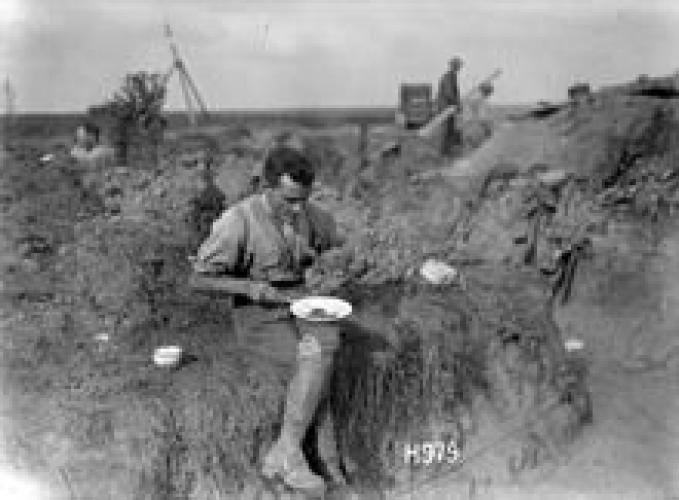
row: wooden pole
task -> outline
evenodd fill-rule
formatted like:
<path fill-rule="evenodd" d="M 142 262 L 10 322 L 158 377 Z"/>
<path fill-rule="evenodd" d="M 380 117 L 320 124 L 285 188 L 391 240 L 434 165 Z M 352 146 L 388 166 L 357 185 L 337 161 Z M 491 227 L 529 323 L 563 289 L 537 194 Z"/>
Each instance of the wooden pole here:
<path fill-rule="evenodd" d="M 359 137 L 359 147 L 360 169 L 365 170 L 368 166 L 368 122 L 360 122 L 359 125 L 360 130 Z"/>
<path fill-rule="evenodd" d="M 198 108 L 202 111 L 203 115 L 207 115 L 207 108 L 193 80 L 189 74 L 184 63 L 179 54 L 178 49 L 174 41 L 172 31 L 169 25 L 165 24 L 165 35 L 168 40 L 173 58 L 173 67 L 166 75 L 164 80 L 166 83 L 171 74 L 173 69 L 176 69 L 178 74 L 187 109 L 187 115 L 189 124 L 193 129 L 196 125 L 196 111 L 194 107 L 193 99 L 195 99 Z"/>
<path fill-rule="evenodd" d="M 188 83 L 185 78 L 185 73 L 181 70 L 178 75 L 179 78 L 187 109 L 187 115 L 189 124 L 192 128 L 196 126 L 196 119 L 190 94 Z"/>
<path fill-rule="evenodd" d="M 3 87 L 5 95 L 5 110 L 3 128 L 3 138 L 4 146 L 8 145 L 14 114 L 14 108 L 15 94 L 10 82 L 9 78 L 6 78 Z"/>

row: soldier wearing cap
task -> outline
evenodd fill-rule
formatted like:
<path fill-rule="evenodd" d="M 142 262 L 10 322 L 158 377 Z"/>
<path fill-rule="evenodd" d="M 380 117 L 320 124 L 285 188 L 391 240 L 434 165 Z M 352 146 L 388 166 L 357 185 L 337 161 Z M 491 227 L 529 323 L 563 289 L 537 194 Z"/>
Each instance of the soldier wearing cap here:
<path fill-rule="evenodd" d="M 113 160 L 113 150 L 109 147 L 107 147 L 100 143 L 100 128 L 92 122 L 87 122 L 76 129 L 74 145 L 70 152 L 71 157 L 82 164 L 90 166 L 97 166 L 110 164 Z"/>
<path fill-rule="evenodd" d="M 92 123 L 88 122 L 76 128 L 75 139 L 75 143 L 71 152 L 72 156 L 79 158 L 91 154 L 95 147 L 99 142 L 99 138 L 100 132 L 98 127 Z"/>

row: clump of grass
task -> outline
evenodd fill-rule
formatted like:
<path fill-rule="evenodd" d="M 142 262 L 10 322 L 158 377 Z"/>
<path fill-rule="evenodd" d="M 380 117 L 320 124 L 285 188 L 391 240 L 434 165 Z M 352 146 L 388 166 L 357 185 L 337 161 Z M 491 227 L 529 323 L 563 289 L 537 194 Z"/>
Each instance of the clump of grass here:
<path fill-rule="evenodd" d="M 279 430 L 286 380 L 260 361 L 228 347 L 230 326 L 227 308 L 215 298 L 198 298 L 186 288 L 186 229 L 169 206 L 185 207 L 189 197 L 178 189 L 153 199 L 167 211 L 159 211 L 158 218 L 136 223 L 97 217 L 78 225 L 72 235 L 74 255 L 68 254 L 61 261 L 72 259 L 72 274 L 60 277 L 69 283 L 74 307 L 93 314 L 113 315 L 119 323 L 111 338 L 119 350 L 108 359 L 94 361 L 87 345 L 91 331 L 79 331 L 72 340 L 64 339 L 65 358 L 41 359 L 55 365 L 49 387 L 64 400 L 63 431 L 81 439 L 83 446 L 116 444 L 127 451 L 131 474 L 138 476 L 137 498 L 205 498 L 234 495 L 255 472 L 262 455 Z M 373 261 L 397 270 L 377 268 L 380 286 L 346 291 L 358 310 L 371 304 L 379 304 L 383 320 L 374 332 L 358 324 L 345 330 L 345 345 L 338 357 L 333 396 L 341 448 L 362 466 L 357 480 L 386 483 L 395 476 L 398 443 L 419 429 L 423 433 L 434 420 L 448 420 L 455 424 L 458 411 L 489 383 L 486 372 L 488 347 L 497 336 L 543 337 L 542 325 L 528 315 L 540 300 L 516 293 L 523 288 L 534 290 L 523 280 L 503 287 L 495 283 L 473 282 L 468 291 L 407 285 L 387 278 L 403 278 L 399 263 L 418 259 L 386 251 Z M 179 343 L 196 356 L 196 361 L 173 373 L 159 372 L 149 363 L 152 347 L 166 342 Z M 369 352 L 390 347 L 393 358 L 376 364 Z M 404 246 L 403 240 L 386 238 L 378 243 L 386 250 Z M 408 241 L 421 247 L 423 233 L 416 233 Z M 399 193 L 406 199 L 407 189 L 385 192 L 384 197 Z M 81 411 L 95 404 L 103 406 L 102 411 Z M 165 204 L 164 199 L 176 196 L 180 201 Z M 112 416 L 107 409 L 123 407 Z M 44 350 L 55 351 L 49 343 Z"/>
<path fill-rule="evenodd" d="M 371 349 L 381 349 L 378 342 L 369 345 L 371 332 L 358 331 L 347 341 L 339 359 L 333 401 L 338 417 L 341 446 L 352 459 L 359 463 L 361 473 L 356 480 L 381 483 L 393 481 L 398 469 L 402 443 L 415 433 L 423 434 L 420 439 L 439 439 L 430 426 L 447 421 L 452 429 L 457 429 L 457 412 L 464 405 L 469 404 L 473 391 L 482 377 L 483 363 L 477 356 L 483 352 L 473 344 L 481 339 L 473 339 L 469 314 L 459 293 L 423 287 L 404 287 L 398 295 L 395 315 L 390 318 L 396 345 L 386 363 L 375 362 L 370 355 Z M 393 290 L 385 295 L 391 300 L 395 299 Z M 372 332 L 378 335 L 384 332 Z"/>
<path fill-rule="evenodd" d="M 170 391 L 156 397 L 154 411 L 161 424 L 147 436 L 148 450 L 152 450 L 142 469 L 140 490 L 153 498 L 211 498 L 221 495 L 233 495 L 242 489 L 255 473 L 262 454 L 271 444 L 277 433 L 282 400 L 285 388 L 276 376 L 241 358 L 235 356 L 222 360 L 219 367 L 190 369 L 173 383 Z"/>
<path fill-rule="evenodd" d="M 558 332 L 544 307 L 546 292 L 537 280 L 527 274 L 513 275 L 486 268 L 489 277 L 469 272 L 466 291 L 448 287 L 439 288 L 426 285 L 387 285 L 369 291 L 345 291 L 360 311 L 361 304 L 381 304 L 385 320 L 379 333 L 362 330 L 345 334 L 345 345 L 339 357 L 333 397 L 342 449 L 359 466 L 356 481 L 382 485 L 396 481 L 404 464 L 402 460 L 402 443 L 454 439 L 464 448 L 470 437 L 464 434 L 463 415 L 472 416 L 471 405 L 478 395 L 487 397 L 504 417 L 517 419 L 516 407 L 528 418 L 549 398 L 555 397 L 562 410 L 570 416 L 567 422 L 551 422 L 541 427 L 541 440 L 549 443 L 578 421 L 581 409 L 566 392 L 574 389 L 564 382 L 569 375 L 560 373 L 563 363 Z M 369 351 L 385 349 L 385 338 L 390 340 L 393 356 L 384 363 L 375 363 Z M 511 345 L 519 354 L 513 358 L 509 355 Z M 382 336 L 382 346 L 372 338 Z"/>

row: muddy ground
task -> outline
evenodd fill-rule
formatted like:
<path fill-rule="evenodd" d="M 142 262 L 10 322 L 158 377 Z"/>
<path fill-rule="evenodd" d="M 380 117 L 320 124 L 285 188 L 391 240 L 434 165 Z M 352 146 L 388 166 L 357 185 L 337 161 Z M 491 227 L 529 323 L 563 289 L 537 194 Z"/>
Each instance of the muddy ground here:
<path fill-rule="evenodd" d="M 679 465 L 679 339 L 677 329 L 679 227 L 675 224 L 679 151 L 674 100 L 607 95 L 583 107 L 565 109 L 547 118 L 498 119 L 489 140 L 468 137 L 476 146 L 454 161 L 439 159 L 434 146 L 385 126 L 374 127 L 370 135 L 371 164 L 360 172 L 357 129 L 351 126 L 299 130 L 323 167 L 317 199 L 335 212 L 342 227 L 351 233 L 368 270 L 358 278 L 362 286 L 384 291 L 358 314 L 362 327 L 384 334 L 385 350 L 398 334 L 382 332 L 383 326 L 410 314 L 426 332 L 443 330 L 467 339 L 483 382 L 453 382 L 456 419 L 465 432 L 464 466 L 435 472 L 401 468 L 391 482 L 379 485 L 382 498 L 671 498 L 679 496 L 675 471 Z M 201 171 L 206 142 L 177 131 L 169 137 L 157 163 L 89 171 L 65 158 L 66 137 L 20 137 L 2 155 L 2 296 L 3 438 L 4 488 L 19 482 L 28 498 L 218 498 L 235 498 L 232 485 L 246 486 L 261 450 L 275 435 L 282 381 L 229 347 L 230 327 L 227 303 L 219 298 L 194 297 L 186 288 L 187 258 L 198 240 L 190 201 L 204 190 Z M 497 328 L 546 331 L 553 320 L 564 338 L 583 339 L 594 419 L 567 425 L 550 409 L 542 413 L 496 379 L 509 377 L 493 340 Z M 271 127 L 223 127 L 204 132 L 217 144 L 217 185 L 230 203 L 242 196 L 247 175 L 275 130 Z M 466 286 L 394 294 L 393 279 L 412 275 L 427 256 L 452 262 L 466 278 Z M 592 243 L 588 256 L 579 260 L 566 302 L 560 294 L 545 318 L 542 312 L 559 273 L 557 256 L 585 238 Z M 153 346 L 180 342 L 197 360 L 175 373 L 159 372 L 149 361 Z M 525 455 L 527 425 L 543 438 L 576 429 L 565 441 L 533 447 L 536 463 L 516 465 Z M 532 252 L 533 206 L 547 207 Z M 400 141 L 400 154 L 380 155 L 383 145 Z M 556 184 L 540 180 L 545 171 L 560 173 Z M 49 164 L 38 161 L 46 151 L 57 155 Z M 359 498 L 373 498 L 379 491 L 363 489 Z"/>

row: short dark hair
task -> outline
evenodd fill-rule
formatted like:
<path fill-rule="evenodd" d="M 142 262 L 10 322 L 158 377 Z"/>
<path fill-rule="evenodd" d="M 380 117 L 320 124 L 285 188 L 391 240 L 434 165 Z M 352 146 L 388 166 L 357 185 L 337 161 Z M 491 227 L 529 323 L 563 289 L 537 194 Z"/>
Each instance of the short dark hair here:
<path fill-rule="evenodd" d="M 305 155 L 287 146 L 277 146 L 270 150 L 265 160 L 263 171 L 263 177 L 267 185 L 273 187 L 277 187 L 280 181 L 280 176 L 287 174 L 294 181 L 306 187 L 310 187 L 313 183 L 315 176 L 313 165 Z"/>

